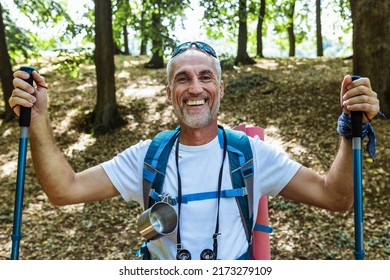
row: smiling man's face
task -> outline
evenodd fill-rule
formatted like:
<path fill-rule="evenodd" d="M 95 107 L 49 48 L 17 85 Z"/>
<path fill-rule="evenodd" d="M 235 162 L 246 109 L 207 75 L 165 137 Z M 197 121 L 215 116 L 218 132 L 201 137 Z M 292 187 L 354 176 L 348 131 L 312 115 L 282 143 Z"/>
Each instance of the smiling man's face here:
<path fill-rule="evenodd" d="M 174 111 L 179 120 L 180 124 L 195 128 L 200 128 L 212 123 L 217 123 L 217 115 L 224 92 L 224 85 L 219 80 L 214 58 L 198 50 L 188 50 L 175 57 L 172 62 L 170 80 L 167 86 L 167 96 L 169 100 L 173 105 Z"/>

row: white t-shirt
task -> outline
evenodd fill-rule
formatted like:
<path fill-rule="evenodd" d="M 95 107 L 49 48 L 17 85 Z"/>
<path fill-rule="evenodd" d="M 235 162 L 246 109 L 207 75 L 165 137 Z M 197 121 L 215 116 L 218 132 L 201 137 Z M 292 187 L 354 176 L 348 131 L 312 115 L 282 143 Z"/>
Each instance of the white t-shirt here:
<path fill-rule="evenodd" d="M 223 152 L 216 137 L 212 142 L 199 146 L 193 146 L 179 145 L 179 167 L 183 195 L 204 192 L 217 191 L 219 171 L 222 163 L 222 156 Z M 286 154 L 256 137 L 250 138 L 253 154 L 254 170 L 254 222 L 256 219 L 257 209 L 259 198 L 263 195 L 276 196 L 297 172 L 301 165 L 294 161 L 290 160 Z M 215 231 L 217 212 L 217 199 L 206 199 L 208 200 L 193 201 L 181 205 L 180 226 L 180 232 L 183 249 L 189 250 L 193 259 L 199 259 L 201 252 L 205 249 L 213 249 L 212 237 Z M 142 185 L 143 171 L 143 161 L 151 140 L 147 140 L 130 147 L 110 160 L 101 165 L 114 185 L 126 201 L 135 200 L 143 205 L 143 189 Z M 236 259 L 247 251 L 248 245 L 235 198 L 221 198 L 220 207 L 218 246 L 218 259 Z M 176 232 L 148 243 L 148 249 L 153 259 L 176 259 Z M 177 172 L 175 160 L 175 145 L 169 157 L 163 189 L 163 192 L 172 196 L 177 197 Z M 222 189 L 232 189 L 228 157 L 226 157 L 223 170 Z"/>

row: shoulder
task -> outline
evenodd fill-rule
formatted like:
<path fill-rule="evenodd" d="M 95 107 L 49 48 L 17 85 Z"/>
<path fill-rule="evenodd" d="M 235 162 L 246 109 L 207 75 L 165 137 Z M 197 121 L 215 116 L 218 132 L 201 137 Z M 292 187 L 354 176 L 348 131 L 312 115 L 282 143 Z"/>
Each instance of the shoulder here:
<path fill-rule="evenodd" d="M 272 153 L 280 153 L 284 154 L 285 152 L 284 148 L 282 147 L 281 143 L 280 143 L 276 141 L 271 141 L 270 139 L 266 140 L 260 139 L 259 135 L 254 137 L 249 137 L 250 142 L 253 150 L 259 150 Z"/>
<path fill-rule="evenodd" d="M 131 162 L 140 162 L 140 158 L 141 159 L 143 163 L 143 160 L 150 145 L 151 141 L 150 139 L 146 140 L 142 140 L 135 144 L 120 152 L 111 159 L 106 162 L 103 163 L 103 166 L 110 165 L 117 165 L 128 164 Z"/>
<path fill-rule="evenodd" d="M 269 142 L 261 140 L 258 136 L 253 138 L 249 137 L 252 149 L 254 160 L 257 164 L 261 165 L 265 168 L 272 169 L 272 167 L 281 168 L 283 167 L 290 168 L 290 167 L 295 170 L 301 165 L 290 157 L 290 156 L 283 148 L 279 143 Z"/>
<path fill-rule="evenodd" d="M 137 143 L 129 147 L 119 154 L 126 153 L 146 153 L 146 152 L 150 145 L 152 141 L 151 139 L 146 139 L 148 140 L 141 140 Z"/>

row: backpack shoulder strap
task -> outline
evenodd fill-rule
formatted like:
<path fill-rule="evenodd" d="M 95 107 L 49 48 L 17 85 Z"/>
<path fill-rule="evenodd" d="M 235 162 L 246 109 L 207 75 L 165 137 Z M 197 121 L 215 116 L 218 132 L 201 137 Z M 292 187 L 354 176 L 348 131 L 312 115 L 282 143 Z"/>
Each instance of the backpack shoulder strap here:
<path fill-rule="evenodd" d="M 152 140 L 148 149 L 144 160 L 143 179 L 144 208 L 146 209 L 150 207 L 155 203 L 155 199 L 148 197 L 153 189 L 156 193 L 160 194 L 163 186 L 167 164 L 170 152 L 180 131 L 179 126 L 177 129 L 168 131 L 163 131 L 157 134 Z"/>
<path fill-rule="evenodd" d="M 243 196 L 237 196 L 236 199 L 240 212 L 240 214 L 245 230 L 248 242 L 251 243 L 251 234 L 253 223 L 253 175 L 254 171 L 253 162 L 253 156 L 251 147 L 248 136 L 243 132 L 227 129 L 225 129 L 228 143 L 227 147 L 233 188 L 245 188 L 247 195 Z"/>

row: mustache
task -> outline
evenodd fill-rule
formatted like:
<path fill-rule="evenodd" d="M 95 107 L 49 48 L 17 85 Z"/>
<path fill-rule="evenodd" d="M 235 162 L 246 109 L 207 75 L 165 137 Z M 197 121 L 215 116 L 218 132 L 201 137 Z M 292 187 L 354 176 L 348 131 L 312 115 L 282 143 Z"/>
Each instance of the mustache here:
<path fill-rule="evenodd" d="M 186 93 L 182 96 L 181 100 L 182 99 L 183 100 L 195 98 L 200 99 L 198 98 L 203 99 L 209 99 L 209 94 L 205 93 L 196 94 Z"/>

